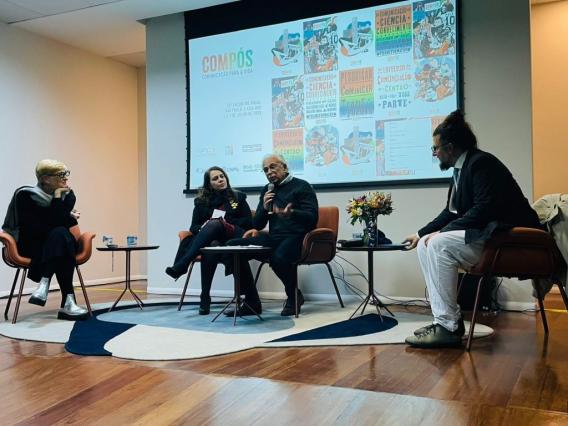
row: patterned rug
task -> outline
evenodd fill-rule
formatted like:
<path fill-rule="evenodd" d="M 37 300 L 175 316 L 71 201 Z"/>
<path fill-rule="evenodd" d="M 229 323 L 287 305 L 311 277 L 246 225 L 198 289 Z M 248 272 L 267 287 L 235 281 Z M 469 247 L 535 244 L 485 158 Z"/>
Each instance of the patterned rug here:
<path fill-rule="evenodd" d="M 263 321 L 251 316 L 237 318 L 237 324 L 233 327 L 233 318 L 222 315 L 214 322 L 210 322 L 222 308 L 225 303 L 212 303 L 210 315 L 202 316 L 197 314 L 198 302 L 188 302 L 178 312 L 176 302 L 157 302 L 147 301 L 142 311 L 134 304 L 119 305 L 113 312 L 107 312 L 109 304 L 94 305 L 94 316 L 88 320 L 76 322 L 56 320 L 56 311 L 41 311 L 21 317 L 15 325 L 5 322 L 0 324 L 0 334 L 11 338 L 64 344 L 67 351 L 80 355 L 110 356 L 139 360 L 174 360 L 199 358 L 231 353 L 258 347 L 275 347 L 390 344 L 402 343 L 416 329 L 431 322 L 430 316 L 396 312 L 396 318 L 384 315 L 381 320 L 374 307 L 368 307 L 365 315 L 348 319 L 357 305 L 349 305 L 344 309 L 328 302 L 306 302 L 299 318 L 280 316 L 281 302 L 263 303 Z M 478 324 L 475 331 L 475 338 L 488 336 L 493 332 L 491 328 Z"/>

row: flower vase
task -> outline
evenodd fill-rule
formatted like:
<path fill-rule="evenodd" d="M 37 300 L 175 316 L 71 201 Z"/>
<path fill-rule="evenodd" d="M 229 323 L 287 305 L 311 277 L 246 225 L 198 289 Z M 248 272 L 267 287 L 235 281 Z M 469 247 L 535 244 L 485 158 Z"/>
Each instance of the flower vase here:
<path fill-rule="evenodd" d="M 377 245 L 377 216 L 370 218 L 365 222 L 364 236 L 363 237 L 365 245 L 369 247 L 376 247 Z"/>

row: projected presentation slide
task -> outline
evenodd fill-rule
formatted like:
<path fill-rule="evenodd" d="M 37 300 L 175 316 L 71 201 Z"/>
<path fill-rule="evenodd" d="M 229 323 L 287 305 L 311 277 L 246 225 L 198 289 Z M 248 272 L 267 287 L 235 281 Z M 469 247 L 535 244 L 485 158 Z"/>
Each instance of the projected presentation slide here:
<path fill-rule="evenodd" d="M 292 173 L 315 185 L 419 180 L 447 177 L 449 172 L 441 172 L 431 151 L 433 130 L 446 115 L 457 108 L 456 27 L 455 0 L 424 0 L 402 2 L 188 40 L 189 64 L 189 190 L 201 185 L 204 171 L 213 164 L 225 168 L 234 187 L 258 187 L 267 184 L 260 167 L 264 155 L 274 152 L 284 156 Z"/>

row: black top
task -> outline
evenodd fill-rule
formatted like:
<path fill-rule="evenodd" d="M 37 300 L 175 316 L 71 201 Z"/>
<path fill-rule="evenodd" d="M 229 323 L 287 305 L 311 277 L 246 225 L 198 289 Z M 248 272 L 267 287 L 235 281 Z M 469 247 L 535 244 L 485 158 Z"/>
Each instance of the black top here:
<path fill-rule="evenodd" d="M 252 217 L 250 208 L 246 200 L 247 197 L 245 193 L 232 189 L 232 196 L 229 191 L 223 191 L 215 194 L 208 199 L 195 198 L 193 213 L 190 230 L 194 235 L 198 234 L 201 227 L 206 221 L 210 219 L 215 209 L 222 210 L 226 212 L 224 219 L 229 223 L 237 226 L 241 228 L 245 231 L 252 228 Z"/>
<path fill-rule="evenodd" d="M 62 226 L 68 228 L 77 225 L 77 221 L 69 214 L 74 207 L 76 200 L 75 194 L 71 191 L 63 198 L 53 198 L 49 206 L 44 207 L 40 205 L 32 199 L 32 193 L 28 191 L 19 191 L 16 197 L 16 203 L 18 215 L 18 223 L 20 230 L 18 242 L 17 244 L 19 253 L 24 256 L 33 258 L 39 254 L 45 239 L 50 231 L 57 227 Z"/>
<path fill-rule="evenodd" d="M 268 185 L 265 186 L 261 192 L 259 201 L 253 223 L 255 229 L 263 229 L 269 221 L 269 232 L 271 236 L 284 238 L 291 236 L 304 235 L 316 227 L 318 220 L 318 202 L 315 192 L 310 184 L 304 180 L 294 177 L 289 182 L 283 185 L 277 185 L 274 189 L 275 195 L 273 199 L 273 206 L 281 208 L 285 208 L 288 203 L 292 203 L 293 212 L 289 218 L 285 218 L 275 214 L 271 215 L 264 209 L 263 202 L 264 196 L 268 189 Z"/>
<path fill-rule="evenodd" d="M 508 229 L 517 226 L 540 228 L 538 217 L 536 213 L 531 207 L 511 173 L 501 161 L 491 154 L 477 149 L 469 151 L 460 173 L 458 187 L 454 199 L 454 204 L 458 214 L 450 212 L 449 207 L 450 198 L 453 182 L 450 185 L 446 207 L 435 219 L 417 232 L 421 236 L 437 231 L 444 232 L 458 230 L 466 230 L 465 243 L 489 239 L 495 231 Z"/>

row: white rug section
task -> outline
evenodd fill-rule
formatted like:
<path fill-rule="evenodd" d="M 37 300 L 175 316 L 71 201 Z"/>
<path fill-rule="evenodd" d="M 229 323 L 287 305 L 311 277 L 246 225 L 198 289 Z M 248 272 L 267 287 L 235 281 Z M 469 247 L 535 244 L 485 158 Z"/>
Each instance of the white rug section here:
<path fill-rule="evenodd" d="M 68 341 L 75 322 L 66 320 L 58 320 L 57 317 L 58 310 L 47 310 L 39 307 L 37 312 L 25 314 L 19 313 L 16 324 L 11 324 L 11 315 L 8 322 L 0 322 L 0 335 L 10 338 L 32 341 L 51 343 L 59 343 L 64 344 Z M 105 308 L 109 308 L 112 304 L 112 302 L 91 305 L 93 311 Z M 132 301 L 121 301 L 117 306 L 132 305 Z M 160 302 L 156 300 L 155 303 Z"/>
<path fill-rule="evenodd" d="M 16 324 L 11 324 L 11 317 L 9 322 L 4 322 L 0 323 L 0 334 L 6 337 L 23 340 L 35 341 L 51 343 L 66 343 L 74 325 L 73 321 L 57 320 L 57 310 L 41 310 L 39 312 L 27 315 L 19 315 Z"/>

